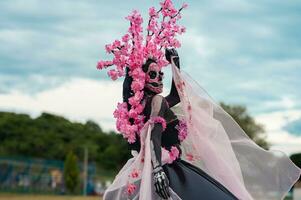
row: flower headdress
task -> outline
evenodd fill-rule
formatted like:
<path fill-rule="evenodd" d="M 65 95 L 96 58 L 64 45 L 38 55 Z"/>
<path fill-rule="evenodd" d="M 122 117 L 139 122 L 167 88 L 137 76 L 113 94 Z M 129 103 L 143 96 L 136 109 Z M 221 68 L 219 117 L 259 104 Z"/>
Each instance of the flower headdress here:
<path fill-rule="evenodd" d="M 142 66 L 147 59 L 151 58 L 155 59 L 159 67 L 161 68 L 168 65 L 164 52 L 165 48 L 179 48 L 181 44 L 176 38 L 176 36 L 185 32 L 185 27 L 177 25 L 177 21 L 181 18 L 181 11 L 188 6 L 184 3 L 180 9 L 175 8 L 171 0 L 165 0 L 160 3 L 160 9 L 157 10 L 153 7 L 149 8 L 149 18 L 147 28 L 147 33 L 145 37 L 143 35 L 143 29 L 142 27 L 143 19 L 138 11 L 134 10 L 126 19 L 131 23 L 127 33 L 123 36 L 121 40 L 116 40 L 112 43 L 105 46 L 106 52 L 113 55 L 113 59 L 108 61 L 99 61 L 97 65 L 97 69 L 102 69 L 114 66 L 115 68 L 108 71 L 108 74 L 113 81 L 125 75 L 125 68 L 128 67 L 129 73 L 133 80 L 131 86 L 134 95 L 129 98 L 130 109 L 128 110 L 127 102 L 118 103 L 117 108 L 114 112 L 114 116 L 117 120 L 116 125 L 117 130 L 123 134 L 123 137 L 127 139 L 130 144 L 136 141 L 136 135 L 143 126 L 145 116 L 142 114 L 143 108 L 141 101 L 144 95 L 143 91 L 145 83 L 145 74 L 142 70 Z"/>

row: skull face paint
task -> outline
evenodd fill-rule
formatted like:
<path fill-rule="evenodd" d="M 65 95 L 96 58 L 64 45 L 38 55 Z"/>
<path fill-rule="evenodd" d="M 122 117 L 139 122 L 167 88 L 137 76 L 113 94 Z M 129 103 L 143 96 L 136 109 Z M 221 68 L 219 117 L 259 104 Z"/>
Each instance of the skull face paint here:
<path fill-rule="evenodd" d="M 163 73 L 160 69 L 158 65 L 154 62 L 150 64 L 146 73 L 146 82 L 145 87 L 151 91 L 157 94 L 161 93 L 163 89 L 163 85 L 162 81 L 163 77 Z"/>

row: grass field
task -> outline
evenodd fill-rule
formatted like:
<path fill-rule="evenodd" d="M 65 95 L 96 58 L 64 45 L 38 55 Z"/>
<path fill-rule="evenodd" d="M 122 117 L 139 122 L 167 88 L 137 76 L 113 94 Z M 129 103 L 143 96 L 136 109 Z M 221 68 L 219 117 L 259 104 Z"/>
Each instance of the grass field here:
<path fill-rule="evenodd" d="M 23 195 L 5 194 L 0 194 L 0 200 L 102 200 L 102 198 L 100 197 L 89 197 L 71 196 L 63 196 L 45 195 Z"/>

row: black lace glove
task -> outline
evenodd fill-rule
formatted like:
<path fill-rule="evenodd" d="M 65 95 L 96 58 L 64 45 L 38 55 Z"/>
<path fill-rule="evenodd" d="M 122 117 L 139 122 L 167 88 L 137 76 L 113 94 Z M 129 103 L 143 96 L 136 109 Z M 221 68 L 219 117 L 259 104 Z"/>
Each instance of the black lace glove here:
<path fill-rule="evenodd" d="M 155 190 L 158 195 L 162 198 L 164 199 L 168 199 L 170 197 L 169 186 L 169 181 L 166 175 L 161 166 L 159 166 L 155 168 L 153 172 L 154 174 L 154 180 Z"/>
<path fill-rule="evenodd" d="M 167 49 L 165 50 L 165 54 L 166 60 L 170 62 L 171 64 L 171 60 L 172 58 L 176 66 L 180 69 L 180 65 L 179 58 L 178 54 L 175 48 L 171 48 L 173 49 Z"/>
<path fill-rule="evenodd" d="M 180 102 L 180 98 L 177 90 L 175 84 L 174 80 L 172 78 L 172 83 L 170 93 L 169 95 L 165 97 L 168 103 L 170 108 L 179 103 Z M 180 69 L 180 63 L 178 54 L 176 50 L 177 49 L 171 48 L 173 49 L 167 49 L 165 50 L 165 54 L 166 60 L 170 62 L 171 64 L 171 59 L 173 59 L 173 61 L 177 68 Z"/>

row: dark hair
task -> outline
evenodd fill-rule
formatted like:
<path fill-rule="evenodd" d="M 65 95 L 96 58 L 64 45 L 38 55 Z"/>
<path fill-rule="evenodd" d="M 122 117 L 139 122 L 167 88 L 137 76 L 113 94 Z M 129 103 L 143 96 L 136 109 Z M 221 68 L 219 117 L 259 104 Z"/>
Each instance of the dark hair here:
<path fill-rule="evenodd" d="M 131 106 L 128 101 L 129 98 L 133 96 L 134 96 L 134 94 L 131 88 L 131 85 L 133 80 L 131 76 L 129 76 L 129 69 L 127 66 L 125 70 L 126 73 L 125 78 L 123 84 L 123 102 L 126 102 L 128 106 L 128 110 L 130 110 Z M 146 62 L 142 65 L 142 70 L 145 74 L 147 72 L 150 64 L 152 63 L 156 63 L 156 61 L 154 59 L 150 58 L 148 58 Z"/>
<path fill-rule="evenodd" d="M 129 104 L 128 99 L 134 95 L 133 90 L 132 92 L 131 85 L 133 80 L 131 76 L 129 76 L 129 69 L 127 66 L 125 70 L 126 73 L 125 78 L 123 84 L 123 102 L 126 102 L 129 110 L 131 109 L 131 105 Z M 156 62 L 154 59 L 148 58 L 146 62 L 142 65 L 142 69 L 145 74 L 148 70 L 150 64 Z M 132 150 L 132 149 L 135 150 L 139 151 L 140 149 L 140 140 L 138 139 L 133 143 L 129 143 L 129 149 Z M 129 119 L 130 123 L 133 124 L 134 124 L 134 120 L 133 119 Z"/>
<path fill-rule="evenodd" d="M 131 76 L 129 76 L 129 69 L 127 66 L 125 71 L 126 73 L 125 78 L 123 84 L 123 102 L 126 102 L 128 106 L 128 110 L 130 110 L 131 106 L 128 102 L 128 99 L 134 95 L 133 90 L 132 92 L 131 85 L 133 80 Z"/>
<path fill-rule="evenodd" d="M 154 59 L 150 58 L 148 58 L 146 62 L 144 62 L 146 63 L 142 65 L 142 69 L 145 74 L 147 72 L 149 67 L 151 63 L 156 63 L 156 61 Z"/>

